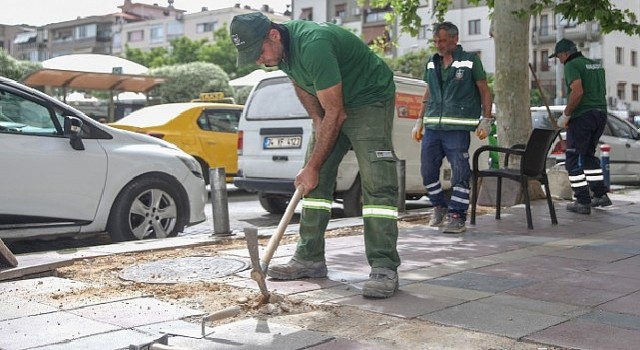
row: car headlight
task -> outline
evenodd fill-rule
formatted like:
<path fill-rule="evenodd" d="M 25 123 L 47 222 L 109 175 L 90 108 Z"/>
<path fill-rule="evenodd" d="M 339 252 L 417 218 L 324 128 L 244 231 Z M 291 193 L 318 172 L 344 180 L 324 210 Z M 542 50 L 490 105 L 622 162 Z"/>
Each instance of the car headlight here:
<path fill-rule="evenodd" d="M 192 157 L 188 157 L 178 156 L 178 157 L 189 170 L 190 171 L 196 176 L 200 178 L 203 178 L 202 170 L 200 164 Z"/>

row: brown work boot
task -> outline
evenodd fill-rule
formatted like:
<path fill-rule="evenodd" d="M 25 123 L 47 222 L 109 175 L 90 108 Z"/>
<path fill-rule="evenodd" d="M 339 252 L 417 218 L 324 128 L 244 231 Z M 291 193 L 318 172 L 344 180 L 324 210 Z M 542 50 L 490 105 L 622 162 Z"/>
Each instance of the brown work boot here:
<path fill-rule="evenodd" d="M 282 280 L 292 280 L 304 278 L 321 278 L 326 277 L 328 272 L 325 260 L 315 262 L 293 257 L 289 262 L 284 264 L 274 265 L 268 268 L 267 275 L 273 279 Z"/>
<path fill-rule="evenodd" d="M 447 215 L 448 209 L 446 208 L 438 207 L 434 207 L 433 210 L 431 218 L 429 222 L 429 226 L 434 227 L 440 226 L 444 224 L 445 219 Z"/>
<path fill-rule="evenodd" d="M 398 280 L 398 276 L 396 272 L 388 268 L 376 267 L 378 268 L 372 268 L 369 276 L 369 280 L 364 283 L 362 292 L 364 297 L 373 298 L 387 298 L 392 296 L 398 288 L 399 284 Z"/>

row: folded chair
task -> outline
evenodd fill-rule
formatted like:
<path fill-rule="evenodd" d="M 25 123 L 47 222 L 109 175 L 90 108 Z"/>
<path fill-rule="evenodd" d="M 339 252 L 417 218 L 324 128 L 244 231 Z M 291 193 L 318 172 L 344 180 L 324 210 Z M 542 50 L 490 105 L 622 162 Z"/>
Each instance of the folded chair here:
<path fill-rule="evenodd" d="M 478 180 L 483 177 L 497 177 L 496 212 L 495 219 L 500 220 L 501 201 L 502 179 L 506 178 L 514 180 L 520 183 L 525 202 L 527 223 L 529 229 L 533 229 L 529 193 L 529 180 L 537 180 L 545 186 L 545 192 L 551 218 L 552 224 L 557 224 L 555 209 L 552 201 L 546 169 L 546 158 L 553 141 L 557 136 L 560 130 L 548 129 L 534 129 L 530 135 L 526 145 L 519 144 L 508 148 L 493 146 L 482 146 L 473 153 L 472 184 L 471 218 L 470 223 L 475 225 L 476 207 L 479 193 Z M 482 152 L 492 152 L 505 153 L 503 168 L 497 169 L 492 168 L 480 170 L 478 166 L 479 157 Z M 520 156 L 520 161 L 517 168 L 509 168 L 510 155 Z"/>

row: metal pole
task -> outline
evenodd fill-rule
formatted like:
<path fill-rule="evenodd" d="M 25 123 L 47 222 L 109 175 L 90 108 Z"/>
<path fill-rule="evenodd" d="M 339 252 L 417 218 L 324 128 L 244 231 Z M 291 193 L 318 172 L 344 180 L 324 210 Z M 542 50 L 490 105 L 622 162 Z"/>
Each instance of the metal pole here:
<path fill-rule="evenodd" d="M 564 69 L 563 65 L 558 58 L 555 58 L 556 64 L 555 66 L 556 70 L 556 88 L 555 105 L 560 105 L 564 104 L 563 86 L 564 82 L 563 75 Z M 557 31 L 556 34 L 556 42 L 564 38 L 564 34 L 565 20 L 561 14 L 556 14 Z"/>
<path fill-rule="evenodd" d="M 402 212 L 406 211 L 406 161 L 402 159 L 396 160 L 396 164 L 398 179 L 398 212 Z"/>
<path fill-rule="evenodd" d="M 607 144 L 600 145 L 601 157 L 601 166 L 603 174 L 603 178 L 604 184 L 608 191 L 610 191 L 610 155 L 611 145 Z"/>
<path fill-rule="evenodd" d="M 213 223 L 214 235 L 221 236 L 231 235 L 229 223 L 228 202 L 226 183 L 226 176 L 224 168 L 211 168 L 209 170 L 211 193 L 211 198 L 213 218 Z"/>

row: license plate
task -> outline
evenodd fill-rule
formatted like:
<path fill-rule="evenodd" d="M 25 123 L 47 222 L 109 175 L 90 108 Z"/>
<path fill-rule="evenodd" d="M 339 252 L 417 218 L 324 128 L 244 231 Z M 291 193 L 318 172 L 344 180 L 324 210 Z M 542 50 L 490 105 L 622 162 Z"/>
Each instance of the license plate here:
<path fill-rule="evenodd" d="M 301 136 L 289 136 L 287 137 L 265 137 L 263 144 L 263 149 L 284 149 L 301 148 L 301 144 L 302 138 Z"/>

